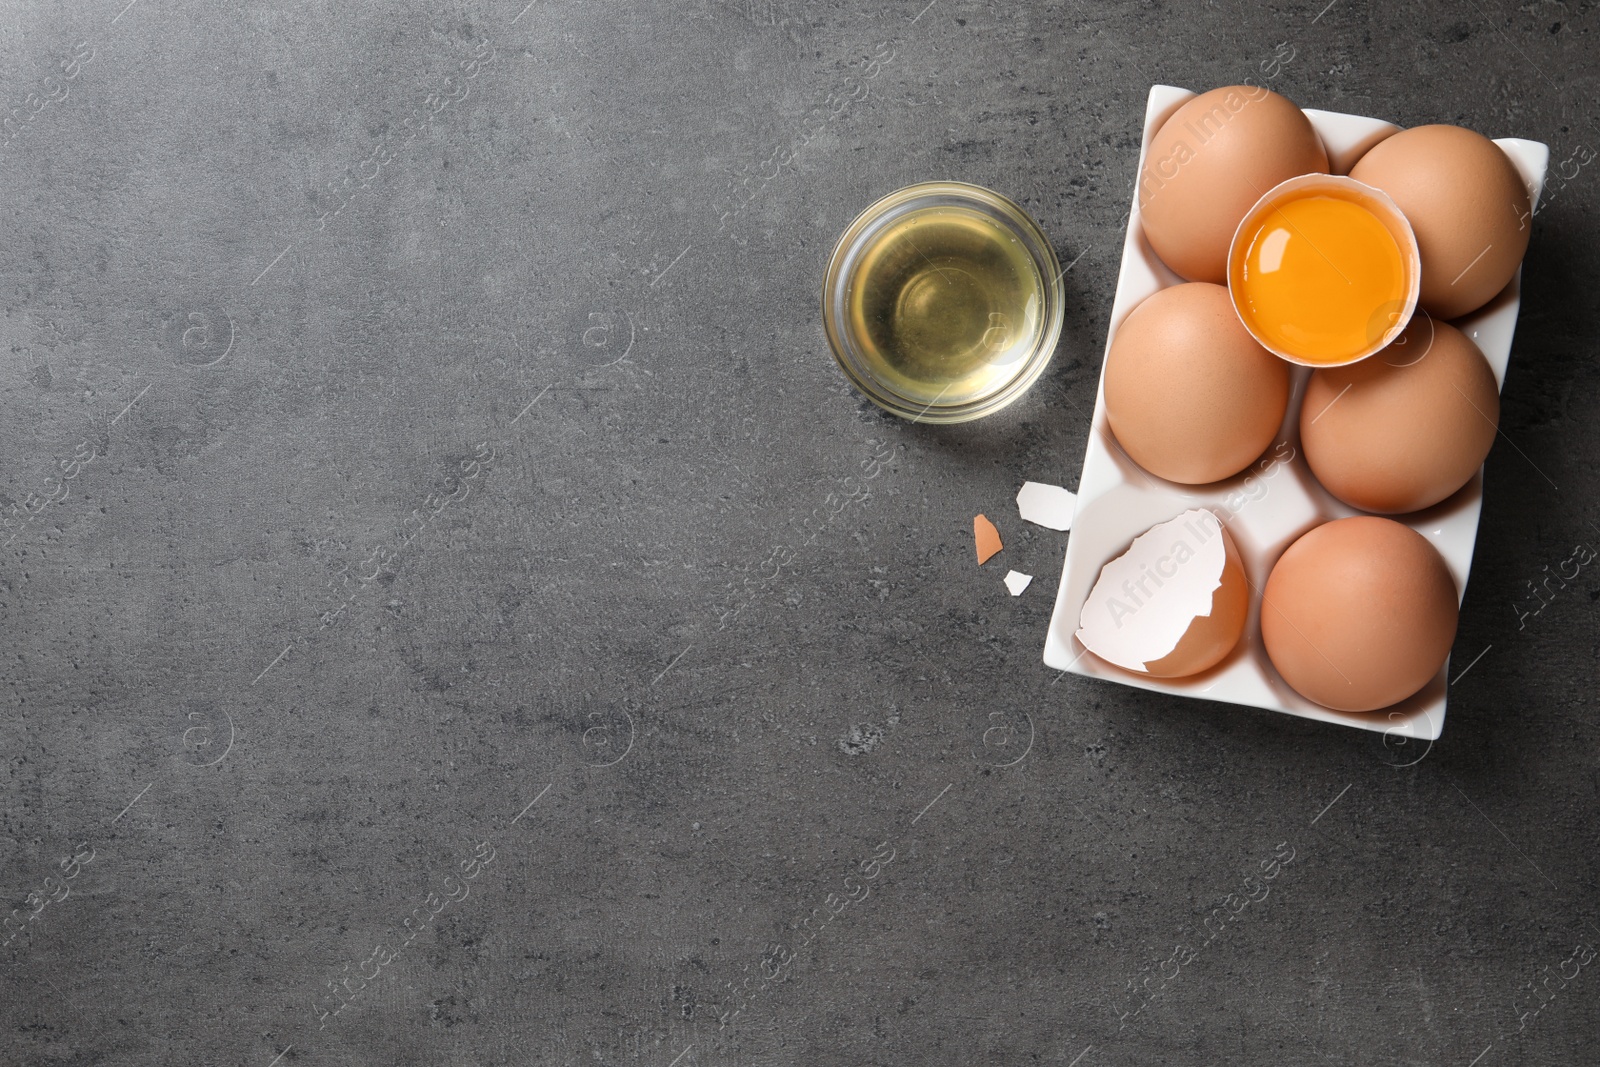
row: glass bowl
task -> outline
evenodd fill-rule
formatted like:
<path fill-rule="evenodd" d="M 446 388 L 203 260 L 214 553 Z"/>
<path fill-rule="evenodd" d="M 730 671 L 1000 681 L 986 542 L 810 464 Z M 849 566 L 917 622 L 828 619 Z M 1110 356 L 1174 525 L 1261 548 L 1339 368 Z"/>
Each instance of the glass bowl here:
<path fill-rule="evenodd" d="M 822 297 L 824 327 L 835 358 L 848 379 L 880 408 L 915 422 L 958 423 L 986 416 L 1016 401 L 1043 372 L 1055 350 L 1063 324 L 1063 273 L 1046 237 L 1022 208 L 1001 194 L 974 184 L 944 181 L 915 184 L 885 196 L 868 207 L 842 234 L 827 264 Z"/>

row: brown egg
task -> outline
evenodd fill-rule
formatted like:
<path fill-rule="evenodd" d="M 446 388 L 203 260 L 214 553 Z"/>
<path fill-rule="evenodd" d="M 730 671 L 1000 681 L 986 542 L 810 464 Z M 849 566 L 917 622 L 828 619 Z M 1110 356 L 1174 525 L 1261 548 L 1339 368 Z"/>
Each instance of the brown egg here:
<path fill-rule="evenodd" d="M 1356 364 L 1313 372 L 1301 406 L 1301 431 L 1306 459 L 1316 477 L 1330 493 L 1354 507 L 1381 513 L 1404 513 L 1428 507 L 1454 494 L 1479 470 L 1495 440 L 1500 401 L 1492 369 L 1473 341 L 1453 326 L 1421 314 L 1389 347 Z"/>
<path fill-rule="evenodd" d="M 1363 712 L 1388 707 L 1414 694 L 1435 676 L 1449 655 L 1457 627 L 1458 594 L 1443 558 L 1423 536 L 1392 519 L 1362 516 L 1333 521 L 1307 532 L 1284 552 L 1269 576 L 1263 595 L 1261 629 L 1266 651 L 1279 674 L 1295 690 L 1312 701 L 1337 710 Z"/>
<path fill-rule="evenodd" d="M 1228 477 L 1247 467 L 1272 443 L 1286 411 L 1290 388 L 1290 366 L 1257 344 L 1242 325 L 1225 287 L 1208 283 L 1185 283 L 1159 291 L 1135 308 L 1119 327 L 1107 356 L 1103 379 L 1106 410 L 1113 434 L 1132 460 L 1159 477 L 1186 484 L 1202 484 Z"/>
<path fill-rule="evenodd" d="M 1158 256 L 1179 275 L 1191 280 L 1225 283 L 1229 244 L 1247 210 L 1275 184 L 1305 173 L 1327 173 L 1329 161 L 1324 147 L 1306 115 L 1285 98 L 1260 87 L 1232 86 L 1212 90 L 1187 101 L 1159 128 L 1150 145 L 1140 174 L 1139 209 L 1143 231 Z"/>
<path fill-rule="evenodd" d="M 1455 126 L 1431 125 L 1404 130 L 1378 143 L 1355 164 L 1349 177 L 1387 192 L 1413 225 L 1422 263 L 1420 304 L 1436 316 L 1450 320 L 1484 305 L 1508 284 L 1526 252 L 1531 231 L 1531 204 L 1528 190 L 1505 152 L 1481 134 Z"/>

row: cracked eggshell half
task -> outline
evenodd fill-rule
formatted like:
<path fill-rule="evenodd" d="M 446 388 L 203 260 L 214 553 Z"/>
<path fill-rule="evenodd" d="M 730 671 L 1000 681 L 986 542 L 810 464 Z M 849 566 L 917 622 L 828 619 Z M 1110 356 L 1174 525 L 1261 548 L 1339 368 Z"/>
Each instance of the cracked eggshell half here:
<path fill-rule="evenodd" d="M 1193 509 L 1157 525 L 1135 539 L 1124 553 L 1106 564 L 1082 608 L 1076 638 L 1093 654 L 1126 670 L 1160 679 L 1194 675 L 1217 664 L 1235 647 L 1244 630 L 1249 604 L 1248 587 L 1240 554 L 1222 522 L 1209 510 Z"/>

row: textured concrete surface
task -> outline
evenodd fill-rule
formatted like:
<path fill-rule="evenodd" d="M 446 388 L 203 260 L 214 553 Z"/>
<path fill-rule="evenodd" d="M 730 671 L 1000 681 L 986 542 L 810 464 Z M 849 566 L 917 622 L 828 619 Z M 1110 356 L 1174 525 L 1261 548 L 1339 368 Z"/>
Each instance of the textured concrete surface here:
<path fill-rule="evenodd" d="M 1382 5 L 826 3 L 498 0 L 442 4 L 10 0 L 0 12 L 0 79 L 9 113 L 0 154 L 0 480 L 4 703 L 0 1063 L 11 1064 L 783 1064 L 1571 1064 L 1590 1061 L 1599 1019 L 1595 570 L 1532 592 L 1582 545 L 1597 546 L 1596 204 L 1597 17 L 1592 3 Z M 1466 667 L 1441 741 L 1405 750 L 1354 731 L 1056 675 L 1038 661 L 1065 536 L 1018 523 L 1011 499 L 1024 479 L 1076 484 L 1149 83 L 1206 88 L 1251 77 L 1308 106 L 1534 138 L 1552 145 L 1551 200 L 1535 220 L 1522 315 L 1455 662 Z M 884 418 L 852 395 L 828 359 L 816 306 L 823 262 L 836 234 L 875 195 L 930 177 L 983 182 L 1024 202 L 1072 266 L 1066 333 L 1053 368 L 1021 404 L 981 424 L 936 430 Z M 979 510 L 1000 520 L 1006 551 L 973 567 L 969 523 Z M 1009 567 L 1040 577 L 1015 601 L 1000 582 Z"/>

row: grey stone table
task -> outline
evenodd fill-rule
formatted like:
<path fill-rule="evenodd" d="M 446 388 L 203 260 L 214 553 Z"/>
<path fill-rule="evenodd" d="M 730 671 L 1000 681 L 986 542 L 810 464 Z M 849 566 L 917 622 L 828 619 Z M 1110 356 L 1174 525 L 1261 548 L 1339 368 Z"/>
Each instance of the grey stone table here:
<path fill-rule="evenodd" d="M 1595 4 L 997 4 L 459 0 L 446 4 L 10 0 L 3 15 L 0 445 L 4 667 L 0 1064 L 641 1064 L 1572 1064 L 1591 1061 L 1599 1021 L 1595 570 L 1533 592 L 1597 530 L 1596 163 Z M 1455 662 L 1470 667 L 1432 748 L 1247 709 L 1167 698 L 1047 670 L 1039 658 L 1066 537 L 1016 522 L 1011 498 L 1024 479 L 1077 484 L 1149 84 L 1209 87 L 1250 77 L 1308 106 L 1543 140 L 1561 168 L 1534 226 L 1522 313 Z M 1023 401 L 989 421 L 943 430 L 885 418 L 850 392 L 828 358 L 816 305 L 832 239 L 877 194 L 931 177 L 974 180 L 1024 202 L 1071 264 L 1066 332 L 1052 368 Z M 1006 552 L 983 570 L 972 565 L 971 516 L 1005 516 Z M 1016 600 L 998 580 L 1008 566 L 1040 577 Z"/>

